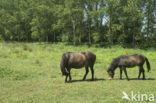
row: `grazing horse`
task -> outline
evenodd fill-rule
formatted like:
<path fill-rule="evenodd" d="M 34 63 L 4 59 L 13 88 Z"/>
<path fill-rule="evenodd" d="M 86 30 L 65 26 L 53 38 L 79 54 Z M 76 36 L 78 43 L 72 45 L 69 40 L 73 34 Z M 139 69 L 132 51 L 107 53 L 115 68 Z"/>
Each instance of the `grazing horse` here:
<path fill-rule="evenodd" d="M 84 75 L 83 79 L 84 81 L 89 71 L 88 67 L 89 68 L 90 67 L 92 74 L 92 80 L 94 80 L 94 69 L 93 69 L 96 58 L 96 55 L 91 52 L 87 51 L 88 52 L 82 52 L 78 53 L 68 52 L 63 54 L 62 57 L 60 64 L 60 68 L 61 68 L 62 75 L 65 75 L 66 76 L 65 81 L 66 83 L 69 75 L 69 81 L 71 81 L 71 77 L 70 72 L 71 68 L 79 69 L 80 68 L 85 67 L 86 71 L 85 75 Z"/>
<path fill-rule="evenodd" d="M 140 54 L 135 54 L 133 55 L 122 55 L 114 59 L 111 63 L 107 71 L 109 75 L 109 79 L 112 79 L 113 78 L 115 73 L 114 72 L 117 67 L 121 68 L 120 69 L 120 79 L 122 79 L 122 70 L 123 70 L 126 76 L 127 80 L 129 80 L 126 69 L 126 67 L 129 68 L 137 66 L 139 66 L 139 72 L 138 79 L 140 79 L 141 72 L 143 75 L 143 79 L 145 79 L 145 75 L 143 66 L 146 60 L 146 63 L 148 71 L 149 73 L 150 68 L 150 64 L 147 58 L 144 56 Z"/>

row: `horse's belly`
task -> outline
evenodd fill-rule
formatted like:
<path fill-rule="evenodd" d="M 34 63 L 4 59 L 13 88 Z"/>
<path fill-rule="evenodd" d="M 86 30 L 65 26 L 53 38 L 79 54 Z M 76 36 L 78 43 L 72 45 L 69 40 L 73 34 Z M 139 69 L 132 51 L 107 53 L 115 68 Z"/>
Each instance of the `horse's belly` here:
<path fill-rule="evenodd" d="M 85 66 L 79 65 L 74 65 L 69 67 L 77 69 L 84 67 Z"/>
<path fill-rule="evenodd" d="M 124 67 L 131 68 L 132 68 L 136 66 L 137 65 L 129 65 Z"/>
<path fill-rule="evenodd" d="M 69 65 L 70 68 L 74 68 L 78 69 L 83 67 L 88 65 L 85 63 L 73 63 Z"/>
<path fill-rule="evenodd" d="M 135 64 L 134 64 L 130 62 L 131 63 L 124 64 L 120 66 L 123 66 L 128 68 L 132 68 L 139 65 Z"/>
<path fill-rule="evenodd" d="M 79 69 L 83 67 L 84 66 L 75 66 L 71 68 Z"/>

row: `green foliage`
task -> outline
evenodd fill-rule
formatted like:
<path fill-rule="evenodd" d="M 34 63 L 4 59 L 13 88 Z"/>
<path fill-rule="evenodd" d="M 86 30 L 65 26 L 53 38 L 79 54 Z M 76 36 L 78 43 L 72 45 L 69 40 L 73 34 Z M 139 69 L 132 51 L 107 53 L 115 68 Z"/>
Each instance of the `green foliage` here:
<path fill-rule="evenodd" d="M 92 34 L 93 36 L 93 40 L 96 44 L 97 43 L 100 41 L 100 37 L 99 33 L 96 32 Z"/>
<path fill-rule="evenodd" d="M 32 0 L 1 0 L 0 3 L 0 39 L 8 41 L 38 41 L 43 42 L 41 41 L 52 42 L 70 42 L 75 45 L 76 44 L 86 43 L 90 45 L 94 43 L 108 42 L 110 44 L 120 43 L 124 44 L 129 43 L 134 47 L 138 45 L 142 45 L 143 41 L 146 41 L 148 46 L 156 40 L 156 31 L 155 27 L 156 21 L 155 11 L 156 9 L 155 4 L 155 0 L 82 0 L 46 0 L 42 1 Z"/>

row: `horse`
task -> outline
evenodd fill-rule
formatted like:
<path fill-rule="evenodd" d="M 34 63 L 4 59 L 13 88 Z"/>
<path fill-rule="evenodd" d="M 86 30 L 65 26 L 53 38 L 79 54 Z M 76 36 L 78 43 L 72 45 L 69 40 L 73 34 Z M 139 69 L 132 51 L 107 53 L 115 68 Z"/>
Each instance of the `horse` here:
<path fill-rule="evenodd" d="M 78 52 L 80 53 L 68 52 L 63 54 L 62 57 L 60 64 L 60 68 L 61 68 L 62 75 L 65 75 L 66 76 L 65 81 L 66 83 L 69 75 L 69 80 L 70 82 L 72 78 L 71 77 L 70 72 L 71 68 L 79 69 L 83 67 L 85 67 L 86 72 L 83 78 L 84 81 L 89 71 L 89 67 L 90 67 L 92 75 L 92 80 L 94 80 L 94 69 L 93 69 L 96 59 L 96 55 L 91 52 L 87 51 L 88 52 Z"/>
<path fill-rule="evenodd" d="M 135 54 L 133 55 L 122 55 L 114 59 L 111 63 L 107 70 L 109 77 L 109 79 L 113 79 L 113 78 L 115 74 L 114 72 L 118 66 L 120 69 L 120 79 L 122 79 L 122 70 L 123 70 L 126 76 L 127 80 L 129 80 L 127 73 L 126 68 L 131 68 L 137 66 L 139 67 L 139 72 L 138 79 L 140 79 L 141 72 L 143 74 L 143 78 L 142 78 L 144 81 L 145 77 L 145 73 L 144 73 L 145 71 L 143 67 L 143 66 L 146 60 L 146 63 L 148 71 L 149 73 L 150 68 L 150 64 L 147 58 L 148 57 L 143 56 L 145 55 L 139 54 Z"/>

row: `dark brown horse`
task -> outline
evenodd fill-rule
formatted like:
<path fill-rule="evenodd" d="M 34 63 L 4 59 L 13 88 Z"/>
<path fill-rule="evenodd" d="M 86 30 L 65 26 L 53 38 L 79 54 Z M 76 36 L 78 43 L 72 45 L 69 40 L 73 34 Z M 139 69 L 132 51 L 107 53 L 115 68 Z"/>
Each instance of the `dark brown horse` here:
<path fill-rule="evenodd" d="M 71 81 L 71 77 L 70 72 L 71 68 L 79 69 L 80 68 L 85 67 L 86 71 L 85 75 L 84 75 L 83 79 L 84 81 L 89 71 L 88 67 L 90 67 L 92 74 L 92 80 L 94 80 L 94 69 L 93 69 L 96 58 L 96 55 L 91 52 L 82 52 L 78 53 L 66 52 L 68 53 L 64 53 L 62 56 L 61 63 L 60 61 L 60 66 L 62 74 L 63 75 L 65 75 L 66 76 L 65 81 L 66 83 L 69 75 L 69 81 Z"/>
<path fill-rule="evenodd" d="M 129 80 L 126 69 L 126 67 L 129 68 L 137 66 L 139 66 L 139 72 L 138 79 L 140 79 L 141 72 L 143 75 L 143 79 L 145 79 L 145 75 L 143 66 L 145 62 L 146 61 L 148 72 L 150 69 L 150 64 L 147 58 L 144 56 L 140 54 L 136 54 L 134 55 L 122 55 L 114 59 L 111 63 L 107 71 L 109 75 L 109 79 L 112 79 L 113 78 L 115 73 L 114 72 L 117 67 L 121 68 L 120 69 L 120 79 L 122 79 L 122 70 L 123 70 L 126 76 L 127 80 Z"/>

